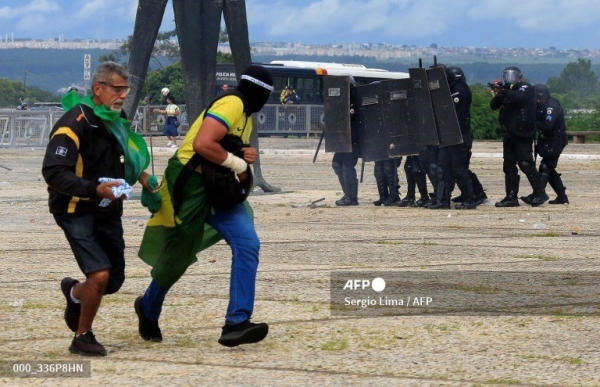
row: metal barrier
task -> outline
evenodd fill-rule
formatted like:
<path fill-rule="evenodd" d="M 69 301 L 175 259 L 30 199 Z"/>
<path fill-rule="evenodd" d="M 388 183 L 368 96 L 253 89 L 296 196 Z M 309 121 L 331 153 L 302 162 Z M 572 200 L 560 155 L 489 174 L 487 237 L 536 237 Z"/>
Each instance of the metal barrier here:
<path fill-rule="evenodd" d="M 64 112 L 60 111 L 36 111 L 9 109 L 0 110 L 0 146 L 8 146 L 12 147 L 23 146 L 45 146 L 48 141 L 48 136 L 52 127 Z"/>
<path fill-rule="evenodd" d="M 259 136 L 308 136 L 321 133 L 324 129 L 324 111 L 322 105 L 288 105 L 270 104 L 264 106 L 262 110 L 254 115 L 253 120 L 254 130 L 258 130 Z M 50 132 L 53 126 L 64 113 L 63 111 L 44 111 L 5 109 L 0 109 L 0 146 L 16 147 L 21 146 L 47 146 Z M 139 106 L 131 122 L 131 127 L 137 133 L 144 135 L 162 136 L 163 127 L 166 120 L 165 115 L 152 112 L 154 108 L 164 108 L 163 105 Z M 181 135 L 185 135 L 191 124 L 187 121 L 186 105 L 178 105 L 181 113 L 179 117 L 180 124 L 179 131 Z"/>

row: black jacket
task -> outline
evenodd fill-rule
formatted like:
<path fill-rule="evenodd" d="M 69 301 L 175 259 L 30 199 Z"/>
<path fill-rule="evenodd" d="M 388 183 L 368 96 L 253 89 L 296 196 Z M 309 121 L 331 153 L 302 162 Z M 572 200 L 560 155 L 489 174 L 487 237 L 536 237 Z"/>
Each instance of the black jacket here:
<path fill-rule="evenodd" d="M 554 97 L 549 97 L 545 102 L 537 106 L 537 126 L 540 131 L 541 139 L 550 141 L 561 138 L 561 139 L 566 138 L 566 129 L 563 110 L 559 102 Z"/>
<path fill-rule="evenodd" d="M 450 90 L 456 113 L 460 125 L 461 133 L 464 135 L 471 132 L 470 123 L 470 110 L 472 102 L 472 93 L 468 85 L 464 82 L 455 82 L 450 85 Z"/>
<path fill-rule="evenodd" d="M 65 113 L 54 126 L 50 134 L 50 139 L 43 162 L 42 173 L 48 186 L 50 212 L 54 214 L 81 213 L 118 217 L 122 215 L 122 200 L 114 200 L 106 207 L 98 207 L 101 200 L 96 194 L 96 189 L 99 184 L 98 179 L 102 177 L 121 178 L 125 176 L 124 158 L 122 150 L 117 140 L 88 106 L 80 104 Z"/>
<path fill-rule="evenodd" d="M 506 128 L 508 136 L 530 137 L 533 138 L 535 132 L 536 104 L 535 90 L 529 83 L 523 82 L 518 84 L 512 89 L 505 89 L 492 98 L 490 104 L 491 110 L 496 110 L 500 109 L 499 118 L 499 123 Z"/>

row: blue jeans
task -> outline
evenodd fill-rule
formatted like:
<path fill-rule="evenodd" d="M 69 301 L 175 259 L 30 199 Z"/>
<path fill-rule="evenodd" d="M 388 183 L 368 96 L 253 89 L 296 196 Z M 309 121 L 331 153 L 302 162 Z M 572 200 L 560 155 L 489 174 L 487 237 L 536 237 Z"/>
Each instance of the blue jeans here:
<path fill-rule="evenodd" d="M 218 211 L 212 210 L 207 219 L 207 223 L 219 232 L 219 233 L 230 246 L 232 251 L 232 262 L 230 276 L 229 301 L 227 309 L 225 323 L 229 326 L 250 319 L 253 311 L 255 295 L 255 286 L 259 257 L 260 242 L 256 233 L 252 219 L 241 203 L 229 209 Z M 169 290 L 161 287 L 153 280 L 145 294 L 143 302 L 144 315 L 150 320 L 158 321 L 163 301 Z"/>

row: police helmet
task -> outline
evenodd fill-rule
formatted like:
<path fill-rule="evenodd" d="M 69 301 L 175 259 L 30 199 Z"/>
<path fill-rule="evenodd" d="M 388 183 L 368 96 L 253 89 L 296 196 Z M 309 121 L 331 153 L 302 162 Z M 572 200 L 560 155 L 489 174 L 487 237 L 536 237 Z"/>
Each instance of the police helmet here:
<path fill-rule="evenodd" d="M 549 89 L 546 85 L 542 84 L 537 84 L 533 86 L 536 92 L 536 96 L 538 100 L 543 100 L 547 99 L 550 95 L 550 93 Z"/>
<path fill-rule="evenodd" d="M 505 68 L 502 74 L 502 79 L 505 86 L 509 86 L 514 85 L 520 82 L 522 78 L 522 74 L 520 68 L 513 66 L 512 66 Z"/>
<path fill-rule="evenodd" d="M 165 88 L 162 88 L 161 93 L 163 96 L 167 96 L 170 92 L 170 91 L 167 87 L 163 87 Z"/>
<path fill-rule="evenodd" d="M 460 82 L 465 80 L 465 75 L 463 71 L 460 67 L 456 66 L 450 66 L 446 68 L 446 73 L 447 79 L 450 84 Z"/>

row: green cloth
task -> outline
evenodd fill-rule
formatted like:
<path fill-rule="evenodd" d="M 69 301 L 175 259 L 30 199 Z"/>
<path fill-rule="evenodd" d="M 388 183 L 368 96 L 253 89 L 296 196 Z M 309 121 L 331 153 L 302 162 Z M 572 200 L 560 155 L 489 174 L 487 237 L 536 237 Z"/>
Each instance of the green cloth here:
<path fill-rule="evenodd" d="M 183 200 L 176 215 L 171 199 L 175 182 L 184 165 L 180 162 L 178 151 L 170 159 L 163 178 L 159 191 L 162 201 L 159 211 L 151 216 L 146 227 L 138 255 L 143 261 L 153 267 L 151 271 L 152 278 L 161 286 L 169 288 L 182 276 L 190 265 L 197 261 L 196 254 L 220 241 L 222 237 L 217 231 L 205 222 L 211 208 L 206 202 L 203 182 L 201 173 L 192 174 L 183 191 Z M 248 203 L 243 203 L 252 218 L 253 213 Z"/>
<path fill-rule="evenodd" d="M 86 96 L 80 99 L 76 92 L 72 91 L 63 96 L 61 103 L 66 112 L 81 103 L 93 109 L 95 115 L 101 119 L 115 137 L 123 150 L 125 158 L 125 181 L 131 185 L 135 184 L 144 170 L 150 165 L 150 157 L 145 140 L 131 129 L 129 121 L 121 116 L 121 112 L 111 110 L 102 105 L 95 105 L 91 96 Z"/>
<path fill-rule="evenodd" d="M 155 213 L 159 211 L 161 204 L 161 195 L 157 192 L 151 192 L 145 188 L 143 188 L 141 196 L 141 202 L 143 206 L 147 207 L 150 212 Z M 147 182 L 148 186 L 153 190 L 158 187 L 158 183 L 157 179 L 155 175 L 148 176 Z"/>

